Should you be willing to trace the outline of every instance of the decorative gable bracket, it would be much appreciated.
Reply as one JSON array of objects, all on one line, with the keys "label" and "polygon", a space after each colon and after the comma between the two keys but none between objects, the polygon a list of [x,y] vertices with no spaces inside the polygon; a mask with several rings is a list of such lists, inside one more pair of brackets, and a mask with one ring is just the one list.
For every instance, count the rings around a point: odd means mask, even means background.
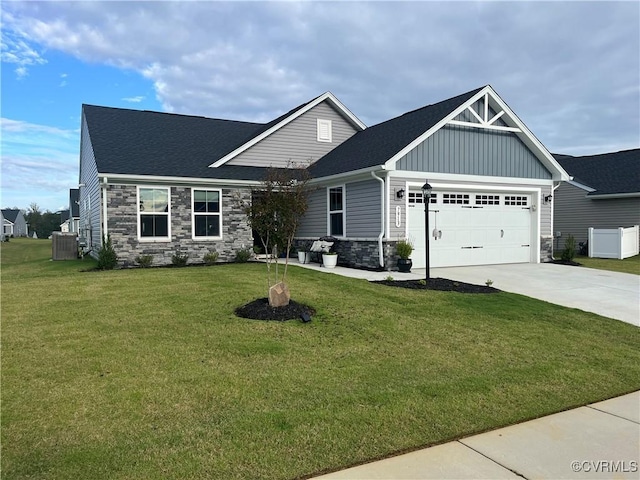
[{"label": "decorative gable bracket", "polygon": [[489,119],[489,115],[494,112],[490,109],[489,94],[488,92],[484,94],[482,112],[476,112],[472,105],[468,105],[466,109],[476,121],[449,120],[446,124],[461,126],[500,131],[520,133],[522,130],[516,127],[511,127],[504,125],[496,125],[495,122],[505,114],[505,110],[500,110]]}]

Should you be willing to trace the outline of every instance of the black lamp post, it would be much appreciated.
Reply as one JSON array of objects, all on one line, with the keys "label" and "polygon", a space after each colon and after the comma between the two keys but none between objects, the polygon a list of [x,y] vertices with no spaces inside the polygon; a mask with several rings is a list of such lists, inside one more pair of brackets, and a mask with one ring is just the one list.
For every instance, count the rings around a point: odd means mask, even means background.
[{"label": "black lamp post", "polygon": [[427,181],[422,187],[423,198],[425,207],[425,240],[426,248],[425,246],[426,254],[426,281],[430,280],[430,261],[429,254],[430,250],[429,245],[429,206],[432,189],[431,185]]}]

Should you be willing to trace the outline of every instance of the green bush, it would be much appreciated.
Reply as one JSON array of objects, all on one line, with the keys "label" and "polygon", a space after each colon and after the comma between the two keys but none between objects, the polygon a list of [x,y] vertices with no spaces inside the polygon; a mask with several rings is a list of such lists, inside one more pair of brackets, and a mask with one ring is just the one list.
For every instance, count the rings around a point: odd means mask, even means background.
[{"label": "green bush", "polygon": [[212,265],[216,263],[219,257],[219,253],[218,252],[214,250],[209,252],[204,255],[204,263],[207,265]]},{"label": "green bush", "polygon": [[235,261],[238,263],[246,263],[251,257],[251,250],[246,248],[237,251]]},{"label": "green bush", "polygon": [[561,260],[569,262],[573,260],[576,254],[576,244],[575,239],[573,235],[569,234],[565,240],[565,247],[561,254]]},{"label": "green bush", "polygon": [[139,264],[139,266],[143,268],[147,268],[151,266],[153,262],[153,256],[151,255],[142,255],[137,257],[136,257],[135,261]]},{"label": "green bush", "polygon": [[413,245],[410,240],[404,239],[399,241],[396,245],[396,250],[397,254],[400,258],[405,260],[409,258],[414,249]]},{"label": "green bush", "polygon": [[175,254],[172,255],[172,264],[177,267],[183,267],[187,265],[187,263],[189,256],[188,254],[182,254],[180,250],[177,250]]},{"label": "green bush", "polygon": [[107,236],[102,235],[102,246],[98,253],[98,264],[97,268],[101,270],[110,270],[114,269],[118,262],[117,255],[111,241],[110,234],[107,234]]}]

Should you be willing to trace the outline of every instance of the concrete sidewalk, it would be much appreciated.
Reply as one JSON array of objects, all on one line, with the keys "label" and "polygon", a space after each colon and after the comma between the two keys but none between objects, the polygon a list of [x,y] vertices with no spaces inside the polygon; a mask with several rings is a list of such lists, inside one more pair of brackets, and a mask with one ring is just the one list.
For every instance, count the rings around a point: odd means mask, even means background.
[{"label": "concrete sidewalk", "polygon": [[332,473],[314,478],[327,480],[348,479],[565,479],[640,479],[640,391],[626,395],[548,416],[448,443]]},{"label": "concrete sidewalk", "polygon": [[[433,268],[430,272],[432,278],[440,277],[483,286],[487,280],[491,278],[494,287],[504,291],[521,294],[556,304],[579,309],[640,326],[640,276],[624,273],[547,263],[533,264],[513,264],[438,268]],[[390,276],[397,280],[419,279],[425,277],[426,269],[413,269],[412,273],[388,272],[376,272],[340,267],[328,269],[316,264],[299,265],[295,260],[292,264],[322,272],[369,280],[382,280]]]}]

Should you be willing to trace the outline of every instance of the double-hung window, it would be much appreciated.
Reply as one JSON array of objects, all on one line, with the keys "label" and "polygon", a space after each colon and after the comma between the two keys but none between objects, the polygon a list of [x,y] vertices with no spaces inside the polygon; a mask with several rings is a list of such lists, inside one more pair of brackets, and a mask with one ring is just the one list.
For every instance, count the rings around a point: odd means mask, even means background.
[{"label": "double-hung window", "polygon": [[336,187],[328,188],[328,197],[329,235],[339,237],[344,236],[345,229],[344,186],[340,186]]},{"label": "double-hung window", "polygon": [[192,189],[193,239],[221,239],[221,190],[210,190]]},{"label": "double-hung window", "polygon": [[166,241],[170,239],[170,189],[163,187],[138,187],[138,234],[141,239],[158,240]]}]

